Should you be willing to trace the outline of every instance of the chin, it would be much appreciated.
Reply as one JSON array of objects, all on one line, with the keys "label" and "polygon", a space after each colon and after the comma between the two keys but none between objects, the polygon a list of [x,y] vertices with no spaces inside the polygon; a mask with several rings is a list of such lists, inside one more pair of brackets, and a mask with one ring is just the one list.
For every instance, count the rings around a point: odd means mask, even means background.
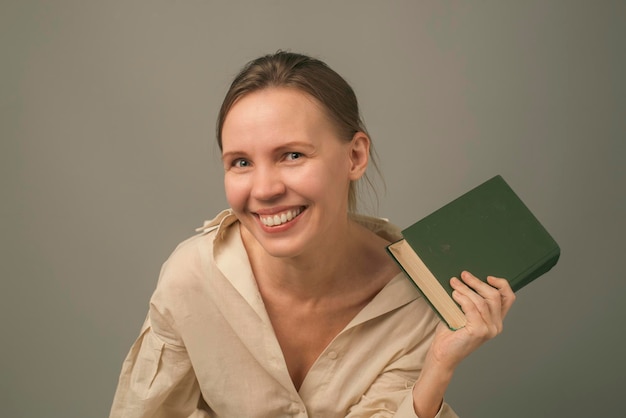
[{"label": "chin", "polygon": [[247,242],[254,246],[260,246],[269,256],[280,258],[286,258],[293,257],[299,254],[302,247],[296,243],[301,240],[293,234],[279,236],[278,234],[267,233],[264,227],[260,226],[256,219],[247,218],[246,222],[241,223],[242,238],[245,244]]},{"label": "chin", "polygon": [[258,243],[265,251],[269,255],[276,258],[293,258],[302,254],[305,248],[297,237],[286,237],[279,239],[272,238],[268,239],[263,238],[259,239],[256,236],[255,238]]}]

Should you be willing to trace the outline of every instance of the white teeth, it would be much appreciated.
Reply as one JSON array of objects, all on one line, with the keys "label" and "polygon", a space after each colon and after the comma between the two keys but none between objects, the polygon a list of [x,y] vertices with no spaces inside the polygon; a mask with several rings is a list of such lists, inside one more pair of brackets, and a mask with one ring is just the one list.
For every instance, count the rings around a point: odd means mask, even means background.
[{"label": "white teeth", "polygon": [[283,224],[292,220],[301,213],[301,209],[299,207],[298,209],[292,210],[287,211],[280,214],[277,214],[273,216],[264,217],[260,217],[262,223],[266,226],[277,226]]}]

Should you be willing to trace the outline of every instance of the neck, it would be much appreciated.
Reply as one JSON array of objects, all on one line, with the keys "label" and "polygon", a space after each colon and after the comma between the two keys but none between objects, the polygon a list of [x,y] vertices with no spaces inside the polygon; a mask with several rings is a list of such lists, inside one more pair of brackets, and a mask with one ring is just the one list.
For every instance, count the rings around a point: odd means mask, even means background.
[{"label": "neck", "polygon": [[317,251],[290,258],[283,258],[275,257],[267,253],[250,234],[242,230],[242,236],[257,282],[262,293],[267,289],[279,289],[283,292],[302,300],[315,300],[338,294],[345,291],[352,284],[351,279],[355,274],[355,260],[359,257],[358,242],[361,227],[348,220],[344,229],[328,239],[326,244]]}]

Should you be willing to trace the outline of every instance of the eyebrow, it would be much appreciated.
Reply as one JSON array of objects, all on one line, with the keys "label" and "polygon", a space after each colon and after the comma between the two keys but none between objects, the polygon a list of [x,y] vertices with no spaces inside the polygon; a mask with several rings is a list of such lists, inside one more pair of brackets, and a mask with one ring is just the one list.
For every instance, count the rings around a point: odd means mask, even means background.
[{"label": "eyebrow", "polygon": [[280,152],[281,151],[286,151],[296,147],[304,148],[310,151],[314,150],[315,148],[316,147],[308,142],[294,141],[293,141],[283,144],[276,148],[276,151]]},{"label": "eyebrow", "polygon": [[[297,141],[290,141],[279,146],[272,150],[273,153],[278,153],[290,150],[297,147],[307,149],[309,152],[314,150],[315,146],[307,142]],[[223,152],[221,158],[223,160],[234,158],[245,157],[249,154],[243,150],[235,150],[231,151]]]},{"label": "eyebrow", "polygon": [[222,161],[233,158],[237,158],[246,156],[245,152],[239,151],[232,151],[228,152],[222,153],[221,159]]}]

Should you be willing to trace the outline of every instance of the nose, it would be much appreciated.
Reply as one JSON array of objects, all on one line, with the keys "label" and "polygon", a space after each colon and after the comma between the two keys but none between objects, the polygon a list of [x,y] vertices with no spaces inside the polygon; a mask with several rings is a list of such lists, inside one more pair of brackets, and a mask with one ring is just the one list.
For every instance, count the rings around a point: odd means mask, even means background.
[{"label": "nose", "polygon": [[265,169],[256,170],[252,186],[251,194],[255,199],[267,201],[275,199],[285,193],[286,187],[282,177],[282,173],[276,168],[263,168]]}]

